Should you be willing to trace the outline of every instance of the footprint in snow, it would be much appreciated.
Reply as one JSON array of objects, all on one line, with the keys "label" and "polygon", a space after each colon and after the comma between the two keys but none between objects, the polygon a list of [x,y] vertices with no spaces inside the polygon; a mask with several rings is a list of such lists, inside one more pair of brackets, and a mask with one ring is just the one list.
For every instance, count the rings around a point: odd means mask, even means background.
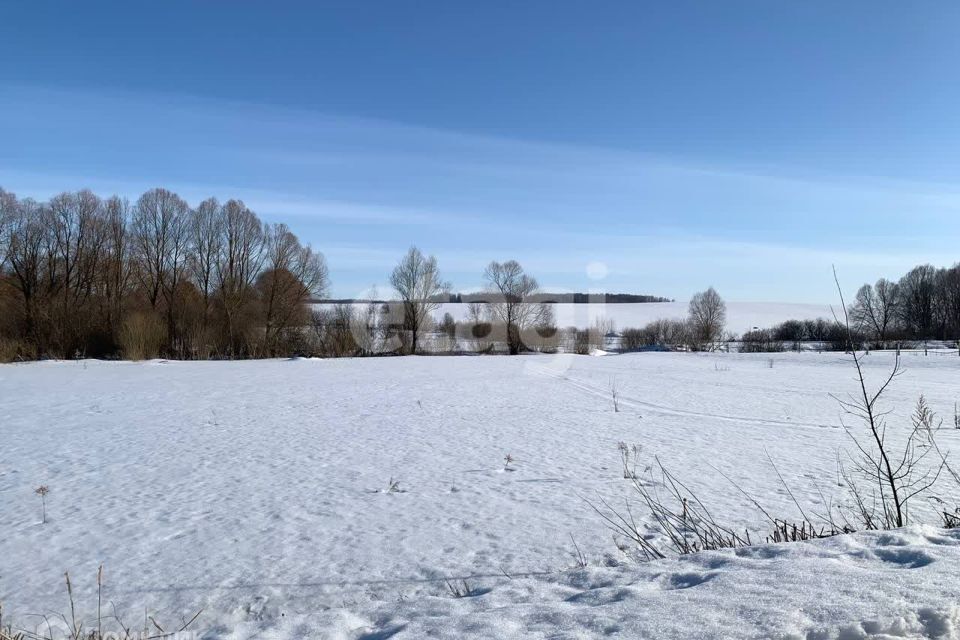
[{"label": "footprint in snow", "polygon": [[936,545],[955,546],[960,545],[960,540],[949,535],[926,535],[925,538],[929,543]]},{"label": "footprint in snow", "polygon": [[874,553],[880,559],[886,562],[905,568],[918,568],[926,566],[933,562],[934,558],[925,552],[919,550],[900,547],[877,549]]},{"label": "footprint in snow", "polygon": [[745,547],[737,549],[734,552],[737,557],[764,560],[769,560],[781,557],[789,553],[786,549],[775,547],[777,546],[759,546],[755,547]]},{"label": "footprint in snow", "polygon": [[691,588],[705,583],[711,580],[715,577],[716,573],[708,573],[702,574],[694,572],[688,572],[684,573],[668,575],[662,583],[663,590],[679,590]]},{"label": "footprint in snow", "polygon": [[631,587],[605,588],[600,588],[588,589],[570,596],[565,599],[566,602],[576,604],[583,604],[589,606],[602,606],[619,603],[629,600],[638,598],[639,594],[637,590]]},{"label": "footprint in snow", "polygon": [[255,596],[253,601],[244,606],[244,613],[251,619],[259,621],[265,618],[267,604],[269,599],[265,596]]},{"label": "footprint in snow", "polygon": [[878,536],[876,541],[879,546],[889,547],[890,546],[907,546],[909,543],[902,537],[890,534],[883,534]]},{"label": "footprint in snow", "polygon": [[360,633],[360,635],[356,636],[357,640],[385,640],[398,634],[406,628],[405,624],[389,626],[378,630],[365,630]]}]

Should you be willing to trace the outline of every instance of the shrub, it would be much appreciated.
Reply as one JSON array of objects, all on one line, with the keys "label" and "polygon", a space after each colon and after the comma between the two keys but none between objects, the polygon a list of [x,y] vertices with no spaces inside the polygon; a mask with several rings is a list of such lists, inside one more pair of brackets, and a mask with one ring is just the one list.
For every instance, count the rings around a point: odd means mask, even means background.
[{"label": "shrub", "polygon": [[8,363],[20,360],[28,360],[35,359],[37,355],[34,349],[26,342],[22,340],[5,338],[0,337],[0,363]]},{"label": "shrub", "polygon": [[744,353],[755,353],[780,352],[784,350],[784,344],[775,338],[773,330],[761,329],[746,332],[742,337],[740,351]]},{"label": "shrub", "polygon": [[594,342],[591,330],[578,330],[580,329],[574,331],[573,338],[573,352],[579,355],[588,355],[591,351]]},{"label": "shrub", "polygon": [[323,357],[342,357],[356,355],[361,349],[354,334],[355,326],[361,327],[360,321],[356,318],[350,305],[339,304],[328,308],[323,308],[313,311],[311,315],[312,343],[311,351],[316,355]]},{"label": "shrub", "polygon": [[[703,551],[750,546],[752,542],[747,531],[736,530],[719,522],[696,496],[671,474],[656,460],[657,467],[662,477],[660,483],[667,494],[661,496],[654,487],[631,474],[632,485],[650,516],[651,521],[647,527],[640,527],[628,503],[624,510],[614,509],[604,498],[599,498],[602,508],[592,504],[591,508],[604,520],[615,536],[622,536],[633,542],[640,558],[646,560],[662,559],[667,557],[669,551],[681,555]],[[662,548],[658,541],[648,534],[653,529],[668,546]]]},{"label": "shrub", "polygon": [[647,339],[647,335],[644,330],[637,328],[624,328],[621,333],[620,342],[621,349],[626,350],[637,350],[645,346],[649,346]]},{"label": "shrub", "polygon": [[459,345],[462,349],[475,353],[485,354],[502,351],[508,349],[507,325],[501,322],[491,320],[486,316],[471,312],[466,320],[457,324],[457,337]]},{"label": "shrub", "polygon": [[144,360],[154,358],[158,356],[166,338],[164,324],[154,313],[136,313],[128,317],[124,322],[120,332],[119,340],[124,356],[133,360]]},{"label": "shrub", "polygon": [[525,331],[523,335],[524,344],[529,350],[542,353],[556,353],[562,337],[560,330],[553,323],[548,322],[539,325],[528,331]]},{"label": "shrub", "polygon": [[151,639],[184,637],[181,633],[196,637],[200,634],[186,631],[201,617],[202,609],[188,619],[182,617],[179,623],[162,625],[145,610],[142,630],[138,630],[127,625],[111,603],[111,613],[107,616],[103,608],[106,603],[104,596],[104,572],[101,564],[96,575],[96,599],[87,605],[91,613],[86,619],[81,616],[69,573],[64,573],[69,611],[63,613],[47,615],[33,615],[29,617],[41,619],[27,629],[5,619],[0,608],[0,640],[38,640],[50,638],[70,638],[74,640],[95,640],[145,638]]},{"label": "shrub", "polygon": [[688,344],[690,335],[688,323],[682,320],[674,319],[659,319],[647,324],[642,330],[644,343],[645,346],[669,346],[684,345]]}]

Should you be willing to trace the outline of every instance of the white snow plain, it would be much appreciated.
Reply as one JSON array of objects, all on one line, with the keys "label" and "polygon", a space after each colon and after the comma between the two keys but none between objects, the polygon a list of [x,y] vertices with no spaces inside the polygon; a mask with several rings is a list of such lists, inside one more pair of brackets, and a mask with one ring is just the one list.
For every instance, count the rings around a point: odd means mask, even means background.
[{"label": "white snow plain", "polygon": [[[834,395],[855,391],[849,356],[841,353],[727,354],[647,353],[615,356],[427,357],[226,362],[46,362],[0,366],[0,596],[5,620],[35,626],[38,614],[68,611],[62,572],[69,571],[84,620],[96,615],[96,567],[104,564],[104,597],[135,626],[148,613],[167,626],[203,610],[193,628],[204,638],[651,638],[960,638],[960,533],[923,525],[890,532],[861,533],[806,543],[763,545],[637,564],[618,551],[603,523],[586,502],[634,500],[636,515],[645,516],[622,472],[617,442],[642,444],[642,468],[657,456],[727,525],[750,528],[756,541],[769,532],[761,514],[719,474],[721,470],[777,517],[801,518],[766,457],[773,459],[800,503],[813,512],[847,498],[836,479],[837,449],[851,449]],[[955,352],[905,355],[905,371],[886,396],[891,430],[905,424],[919,393],[949,422],[960,393],[960,360]],[[877,383],[894,361],[890,353],[865,356],[866,375]],[[960,430],[942,430],[940,446],[960,452]],[[38,485],[48,485],[47,522],[42,524]],[[471,595],[453,598],[445,581],[459,587],[465,579]],[[576,567],[571,535],[589,563]],[[611,382],[620,395],[620,412],[612,411]]]},{"label": "white snow plain", "polygon": [[[640,328],[653,321],[663,319],[685,319],[688,315],[689,302],[666,302],[662,303],[593,303],[583,304],[561,303],[551,305],[555,316],[555,324],[559,327],[589,328],[597,318],[611,319],[617,329]],[[753,302],[727,301],[726,306],[726,328],[738,335],[755,328],[771,328],[787,320],[814,320],[820,318],[833,319],[833,311],[830,305],[820,304]],[[462,321],[468,318],[468,303],[444,303],[431,313],[434,319],[440,321],[446,312],[456,320]],[[316,303],[314,307],[327,307],[330,303]],[[367,304],[353,303],[357,308],[365,308]]]},{"label": "white snow plain", "polygon": [[[590,327],[596,318],[605,318],[613,321],[617,329],[640,328],[653,321],[663,319],[687,319],[690,304],[684,301],[657,303],[600,303],[578,304],[566,303],[552,304],[556,326],[561,327],[574,326],[580,328]],[[819,304],[728,301],[726,305],[726,326],[728,330],[738,335],[755,328],[771,328],[787,320],[814,320],[818,318],[833,319],[831,305]],[[433,313],[436,319],[442,319],[444,313],[449,313],[457,320],[466,320],[468,304],[446,303]]]}]

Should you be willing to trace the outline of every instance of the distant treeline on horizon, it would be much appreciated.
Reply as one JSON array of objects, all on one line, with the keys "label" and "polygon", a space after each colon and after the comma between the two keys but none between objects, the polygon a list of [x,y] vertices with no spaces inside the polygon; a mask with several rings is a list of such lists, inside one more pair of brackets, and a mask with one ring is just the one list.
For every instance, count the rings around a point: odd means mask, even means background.
[{"label": "distant treeline on horizon", "polygon": [[[533,303],[569,303],[576,304],[599,303],[655,303],[674,302],[673,299],[657,296],[638,294],[616,293],[557,293],[541,292],[530,296],[524,300]],[[453,293],[434,298],[433,301],[454,304],[480,302],[490,302],[490,294],[482,292],[476,293]],[[312,303],[339,304],[362,303],[385,303],[391,301],[384,299],[337,298],[339,299],[314,299]]]}]

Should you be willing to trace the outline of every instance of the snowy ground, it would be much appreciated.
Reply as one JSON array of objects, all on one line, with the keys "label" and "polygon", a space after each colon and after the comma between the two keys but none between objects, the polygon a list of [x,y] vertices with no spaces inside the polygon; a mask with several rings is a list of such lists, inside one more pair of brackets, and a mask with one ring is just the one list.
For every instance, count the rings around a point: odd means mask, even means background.
[{"label": "snowy ground", "polygon": [[[61,574],[68,569],[88,618],[94,606],[96,566],[105,564],[105,597],[135,621],[146,609],[162,623],[204,609],[196,627],[208,638],[418,638],[423,637],[574,638],[613,635],[631,638],[763,638],[960,637],[960,534],[927,527],[706,554],[637,565],[618,552],[602,522],[584,501],[628,497],[616,443],[642,443],[645,461],[658,457],[727,522],[764,533],[761,516],[715,470],[721,470],[778,516],[799,516],[765,456],[773,458],[801,503],[822,509],[821,496],[844,498],[836,484],[836,450],[849,446],[832,393],[854,391],[848,355],[815,353],[762,355],[651,353],[617,356],[439,357],[239,362],[45,363],[0,366],[0,598],[6,618],[67,609]],[[904,422],[920,392],[949,422],[960,393],[960,358],[908,354],[905,373],[890,390],[891,425]],[[868,375],[877,381],[892,363],[891,354],[875,353],[866,358]],[[466,578],[472,596],[454,599],[443,580]],[[40,500],[33,489],[48,484],[48,523],[40,524]],[[586,570],[574,567],[572,535],[590,563]],[[940,437],[944,446],[960,452],[960,432],[949,430]],[[615,379],[622,411],[613,412],[609,388]],[[402,491],[385,492],[392,478]],[[504,472],[506,454],[517,461]]]}]

